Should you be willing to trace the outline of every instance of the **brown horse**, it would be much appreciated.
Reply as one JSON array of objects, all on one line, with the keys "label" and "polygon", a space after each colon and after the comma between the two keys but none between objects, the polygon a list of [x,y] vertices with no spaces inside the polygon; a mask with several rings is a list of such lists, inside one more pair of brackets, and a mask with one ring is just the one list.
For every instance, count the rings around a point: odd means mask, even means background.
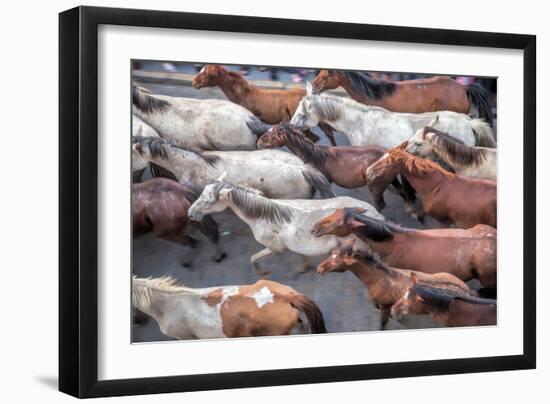
[{"label": "brown horse", "polygon": [[[302,98],[306,95],[306,91],[302,88],[280,89],[270,89],[262,88],[252,85],[238,73],[226,69],[219,65],[208,64],[204,66],[200,72],[195,77],[192,82],[192,86],[196,89],[218,86],[229,100],[246,108],[262,120],[270,124],[277,124],[285,119],[290,120],[297,108]],[[325,124],[321,124],[320,126],[334,146],[336,144],[334,138],[331,128]],[[314,141],[318,141],[318,136],[308,130],[305,133],[307,137]]]},{"label": "brown horse", "polygon": [[412,283],[410,274],[415,273],[422,283],[438,286],[444,286],[454,290],[459,294],[470,295],[477,293],[471,289],[462,281],[453,275],[446,273],[429,274],[390,267],[386,265],[368,252],[360,252],[353,249],[355,240],[351,240],[347,243],[333,250],[330,256],[318,265],[317,272],[323,274],[330,272],[343,272],[350,270],[366,287],[372,301],[381,311],[380,317],[381,329],[384,329],[389,318],[391,307],[401,298]]},{"label": "brown horse", "polygon": [[475,278],[486,288],[496,288],[496,229],[486,225],[477,225],[470,229],[439,229],[421,230],[405,228],[391,223],[362,215],[363,210],[359,208],[341,208],[318,222],[312,227],[312,234],[319,237],[329,234],[344,238],[352,233],[362,240],[388,265],[400,268],[407,268],[427,273],[448,272],[465,281]]},{"label": "brown horse", "polygon": [[351,97],[357,101],[367,105],[379,106],[394,112],[419,113],[448,110],[468,114],[473,105],[481,116],[493,127],[493,117],[487,93],[479,84],[462,85],[457,81],[445,76],[440,76],[411,80],[391,82],[373,79],[366,73],[350,71],[328,70],[322,70],[312,82],[314,94],[342,86]]},{"label": "brown horse", "polygon": [[[185,185],[166,178],[154,178],[141,183],[132,184],[133,237],[138,237],[152,231],[156,237],[182,245],[187,248],[194,248],[198,242],[186,233],[189,222],[187,211],[197,198],[196,193],[190,188]],[[218,243],[219,239],[218,227],[215,221],[208,214],[199,223],[191,222],[211,241],[216,245],[216,254],[211,258],[219,263],[226,255],[220,248]],[[190,255],[184,257],[183,266],[191,266]]]},{"label": "brown horse", "polygon": [[496,228],[497,202],[497,195],[496,182],[487,180],[465,178],[447,171],[431,161],[416,157],[399,148],[395,148],[367,169],[367,185],[373,196],[377,209],[381,210],[384,206],[383,192],[398,173],[405,178],[421,197],[423,210],[439,221],[445,224],[453,223],[458,227],[467,229],[479,224],[486,224]]},{"label": "brown horse", "polygon": [[477,297],[458,294],[454,291],[446,288],[436,287],[418,282],[416,276],[412,275],[412,285],[406,291],[403,297],[394,304],[391,309],[391,316],[395,319],[399,319],[408,313],[420,315],[426,315],[431,314],[436,321],[448,327],[496,325],[497,307],[497,301],[492,299],[485,299]]},{"label": "brown horse", "polygon": [[135,308],[153,317],[164,334],[177,339],[192,339],[249,337],[297,334],[310,334],[326,333],[324,318],[318,306],[308,297],[288,286],[272,281],[262,280],[250,285],[239,285],[223,286],[195,289],[179,284],[175,279],[168,277],[148,279],[134,277],[132,285],[132,303]]},{"label": "brown horse", "polygon": [[[331,146],[315,144],[305,137],[302,131],[287,122],[283,122],[274,126],[257,140],[257,146],[262,149],[268,148],[278,148],[286,146],[291,152],[299,157],[307,164],[312,165],[320,171],[331,181],[342,187],[350,189],[363,186],[367,184],[366,169],[384,155],[385,149],[375,146]],[[397,180],[393,185],[399,184]]]}]

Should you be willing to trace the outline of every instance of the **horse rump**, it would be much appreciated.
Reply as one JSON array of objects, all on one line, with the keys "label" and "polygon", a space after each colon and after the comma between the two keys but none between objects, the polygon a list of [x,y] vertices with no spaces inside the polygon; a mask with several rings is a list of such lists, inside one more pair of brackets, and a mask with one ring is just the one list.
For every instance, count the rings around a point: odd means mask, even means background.
[{"label": "horse rump", "polygon": [[305,315],[310,328],[310,332],[313,334],[322,334],[327,332],[323,315],[316,303],[306,296],[302,294],[296,294],[292,295],[289,299],[289,303],[296,309]]},{"label": "horse rump", "polygon": [[493,117],[492,110],[489,104],[488,97],[488,92],[478,83],[474,83],[468,85],[466,89],[466,93],[471,105],[472,105],[478,110],[479,116],[486,120],[487,123],[493,128]]}]

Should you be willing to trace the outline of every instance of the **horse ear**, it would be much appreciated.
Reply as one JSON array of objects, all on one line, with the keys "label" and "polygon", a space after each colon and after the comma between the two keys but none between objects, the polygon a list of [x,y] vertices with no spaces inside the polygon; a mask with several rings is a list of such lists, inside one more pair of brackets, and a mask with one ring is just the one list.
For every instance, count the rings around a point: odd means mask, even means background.
[{"label": "horse ear", "polygon": [[413,285],[416,285],[418,283],[418,279],[416,273],[412,272],[414,273],[411,273],[411,278]]},{"label": "horse ear", "polygon": [[439,121],[439,113],[427,126],[434,128],[435,128],[435,126]]},{"label": "horse ear", "polygon": [[227,176],[227,171],[223,171],[225,172],[216,180],[222,182],[223,182]]},{"label": "horse ear", "polygon": [[313,87],[311,83],[311,82],[308,81],[306,84],[306,94],[308,95],[312,95],[313,93]]}]

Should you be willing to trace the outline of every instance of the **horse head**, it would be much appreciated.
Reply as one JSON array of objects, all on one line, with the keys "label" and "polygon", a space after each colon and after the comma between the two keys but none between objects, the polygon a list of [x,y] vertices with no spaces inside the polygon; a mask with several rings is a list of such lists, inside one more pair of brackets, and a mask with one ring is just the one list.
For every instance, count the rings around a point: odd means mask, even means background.
[{"label": "horse head", "polygon": [[353,218],[353,213],[361,214],[367,211],[362,208],[339,208],[329,215],[320,220],[312,227],[311,234],[317,237],[320,237],[328,234],[335,235],[339,237],[347,237],[353,230],[353,229],[365,225]]},{"label": "horse head", "polygon": [[277,124],[279,125],[274,125],[265,133],[258,138],[257,143],[258,148],[262,149],[266,149],[277,148],[285,146],[285,133],[282,124]]},{"label": "horse head", "polygon": [[355,239],[351,239],[346,243],[342,245],[341,243],[334,249],[332,251],[330,255],[318,265],[317,270],[318,274],[324,274],[328,272],[337,272],[342,273],[349,269],[356,261],[353,256],[354,253],[353,248],[355,243]]},{"label": "horse head", "polygon": [[195,77],[192,82],[192,86],[196,89],[200,89],[204,87],[212,87],[218,85],[222,74],[224,70],[223,67],[216,65],[209,64],[205,65]]},{"label": "horse head", "polygon": [[218,180],[206,186],[203,190],[199,197],[191,206],[188,211],[188,215],[191,220],[200,221],[207,214],[220,212],[226,209],[230,191],[231,191],[227,185],[223,180],[227,174],[225,172]]},{"label": "horse head", "polygon": [[341,85],[339,75],[337,71],[331,70],[321,70],[318,74],[314,79],[312,83],[312,94],[319,94],[327,90],[335,89]]}]

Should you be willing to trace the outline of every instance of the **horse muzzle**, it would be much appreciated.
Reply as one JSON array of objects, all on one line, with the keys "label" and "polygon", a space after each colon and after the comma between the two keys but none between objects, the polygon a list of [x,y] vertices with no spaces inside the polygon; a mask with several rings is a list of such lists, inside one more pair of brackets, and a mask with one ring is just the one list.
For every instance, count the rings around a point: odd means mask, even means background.
[{"label": "horse muzzle", "polygon": [[204,216],[202,213],[196,210],[189,210],[188,212],[188,216],[191,220],[196,221],[201,221]]}]

